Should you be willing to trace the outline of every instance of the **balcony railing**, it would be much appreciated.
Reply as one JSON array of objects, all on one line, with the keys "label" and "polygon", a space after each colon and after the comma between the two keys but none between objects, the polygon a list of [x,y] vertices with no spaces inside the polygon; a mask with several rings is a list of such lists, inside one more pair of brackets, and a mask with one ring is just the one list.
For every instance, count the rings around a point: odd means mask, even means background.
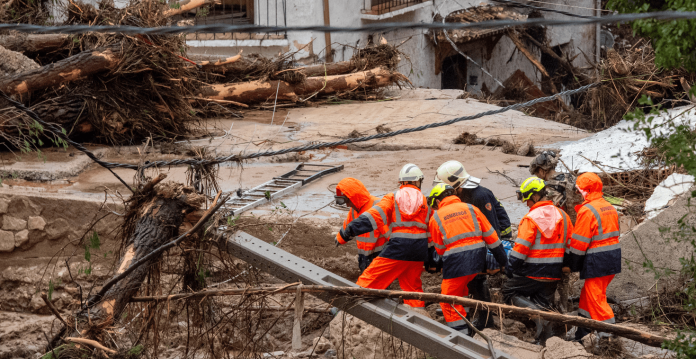
[{"label": "balcony railing", "polygon": [[[194,13],[183,14],[181,21],[185,25],[228,24],[236,25],[253,24],[271,26],[287,26],[287,0],[218,0],[209,6],[198,10]],[[286,38],[285,33],[258,34],[216,33],[196,33],[186,36],[190,40],[226,40],[233,39],[237,40],[258,39],[256,40]]]},{"label": "balcony railing", "polygon": [[370,3],[370,7],[365,9],[364,13],[368,14],[379,15],[402,9],[422,3],[427,0],[366,0]]}]

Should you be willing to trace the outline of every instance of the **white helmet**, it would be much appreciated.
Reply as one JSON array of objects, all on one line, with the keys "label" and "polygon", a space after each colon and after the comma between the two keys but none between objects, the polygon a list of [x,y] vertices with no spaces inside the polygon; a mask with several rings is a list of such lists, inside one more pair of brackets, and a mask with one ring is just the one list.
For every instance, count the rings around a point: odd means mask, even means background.
[{"label": "white helmet", "polygon": [[399,174],[399,182],[416,181],[423,180],[424,176],[422,172],[418,166],[414,164],[405,164],[402,168]]},{"label": "white helmet", "polygon": [[464,167],[460,162],[453,160],[444,163],[438,168],[433,183],[444,183],[449,185],[456,189],[459,187],[469,189],[478,187],[481,179],[469,175]]}]

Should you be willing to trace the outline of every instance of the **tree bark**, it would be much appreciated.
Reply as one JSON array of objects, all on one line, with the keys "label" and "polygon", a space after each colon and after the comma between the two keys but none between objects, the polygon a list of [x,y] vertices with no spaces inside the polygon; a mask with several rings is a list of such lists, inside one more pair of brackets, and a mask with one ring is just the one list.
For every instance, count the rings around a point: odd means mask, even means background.
[{"label": "tree bark", "polygon": [[[143,204],[140,210],[140,217],[137,222],[134,232],[128,241],[118,269],[115,276],[121,273],[155,249],[168,242],[175,237],[187,214],[199,208],[204,201],[204,197],[195,193],[192,189],[179,184],[171,183],[167,183],[156,186],[153,198]],[[114,318],[119,318],[124,309],[138,291],[151,266],[160,260],[161,256],[157,256],[137,268],[110,288],[96,305],[89,310],[90,322],[105,326],[113,324]]]},{"label": "tree bark", "polygon": [[[379,290],[356,287],[303,286],[300,290],[305,293],[333,293],[337,296],[355,296],[388,298],[406,300],[410,299],[431,302],[458,304],[469,307],[493,310],[506,315],[531,319],[539,317],[545,320],[562,323],[573,326],[578,326],[614,334],[620,336],[658,348],[666,338],[632,328],[614,324],[610,324],[576,316],[571,316],[553,312],[536,310],[508,305],[480,301],[463,297],[430,293],[424,293],[400,291]],[[167,296],[160,296],[138,297],[132,298],[132,302],[141,302],[174,300],[218,296],[245,295],[266,295],[280,293],[296,293],[298,289],[286,284],[286,286],[277,288],[252,288],[217,290],[212,290],[195,293],[180,294]]]},{"label": "tree bark", "polygon": [[344,91],[351,91],[361,87],[368,88],[375,88],[384,87],[402,81],[409,81],[402,74],[379,68],[372,70],[343,75],[338,75],[323,77],[309,77],[299,84],[293,84],[283,81],[254,81],[243,83],[235,83],[205,86],[201,88],[197,96],[214,100],[223,100],[239,102],[248,104],[275,100],[277,93],[277,99],[284,101],[299,101],[301,96],[308,96],[313,94],[322,95],[332,94]]},{"label": "tree bark", "polygon": [[[352,61],[344,61],[332,63],[318,64],[279,71],[273,74],[273,76],[280,76],[282,73],[292,71],[301,71],[306,77],[323,76],[328,76],[346,74],[365,67],[366,60],[361,59],[356,62]],[[262,72],[264,65],[259,61],[254,61],[244,57],[229,63],[222,63],[217,65],[211,64],[202,64],[205,71],[220,73],[230,72],[243,74],[246,73],[252,73],[257,71]]]},{"label": "tree bark", "polygon": [[60,49],[68,44],[68,35],[58,34],[22,34],[18,35],[6,35],[0,36],[0,46],[4,47],[9,50],[25,53],[44,53]]},{"label": "tree bark", "polygon": [[60,61],[32,70],[9,76],[0,77],[0,89],[8,94],[21,94],[54,86],[64,83],[81,79],[88,76],[112,69],[117,66],[121,58],[121,48],[119,43],[105,48],[98,49],[91,51],[85,51]]}]

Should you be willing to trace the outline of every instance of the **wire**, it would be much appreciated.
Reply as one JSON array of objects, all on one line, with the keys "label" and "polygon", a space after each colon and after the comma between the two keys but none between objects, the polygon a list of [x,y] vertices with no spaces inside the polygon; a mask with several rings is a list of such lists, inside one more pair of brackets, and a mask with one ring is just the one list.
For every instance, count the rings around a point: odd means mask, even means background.
[{"label": "wire", "polygon": [[[239,161],[248,159],[281,155],[287,153],[307,151],[367,141],[375,139],[379,139],[392,137],[403,134],[422,131],[428,129],[450,125],[459,122],[472,120],[487,116],[521,108],[528,107],[539,103],[557,100],[557,96],[571,95],[585,91],[600,84],[601,83],[594,83],[575,89],[562,92],[551,96],[539,98],[523,103],[514,104],[506,107],[480,113],[473,115],[455,118],[447,121],[434,123],[413,128],[409,128],[385,133],[380,133],[369,136],[345,139],[340,141],[321,143],[272,151],[263,152],[246,155],[232,155],[210,159],[181,159],[165,161],[152,161],[147,163],[142,166],[143,168],[188,165],[198,166],[203,165],[213,165],[226,162]],[[116,163],[112,163],[108,166],[121,168],[138,169],[138,165]]]},{"label": "wire", "polygon": [[519,7],[529,8],[535,10],[557,13],[568,16],[573,17],[589,19],[596,19],[596,16],[591,16],[581,15],[560,10],[558,10],[526,4],[511,0],[493,0],[497,2],[510,4],[510,6]]},{"label": "wire", "polygon": [[487,116],[531,106],[539,103],[557,100],[558,96],[571,95],[585,91],[601,84],[594,83],[572,90],[564,91],[555,95],[536,99],[523,103],[514,104],[509,106],[468,116],[460,117],[441,122],[431,124],[363,137],[346,139],[339,141],[324,143],[319,143],[273,151],[259,152],[247,155],[232,155],[210,159],[197,159],[193,158],[164,161],[146,161],[142,166],[130,164],[105,162],[100,160],[91,152],[80,144],[71,140],[57,127],[42,120],[32,111],[10,98],[0,90],[0,95],[28,114],[47,129],[87,155],[91,159],[103,167],[108,169],[125,185],[124,181],[111,170],[111,168],[124,168],[136,170],[142,170],[153,167],[161,167],[187,165],[198,166],[220,164],[226,162],[233,162],[256,158],[275,156],[295,152],[300,152],[361,142],[397,136],[403,134],[422,131],[427,129],[445,126],[459,122],[472,120]]},{"label": "wire", "polygon": [[513,20],[497,20],[469,23],[379,23],[370,24],[358,27],[322,26],[274,26],[252,25],[228,25],[222,24],[145,28],[133,26],[113,25],[114,26],[102,25],[97,26],[81,25],[45,26],[26,24],[0,24],[0,31],[9,30],[21,32],[79,34],[92,32],[107,33],[162,35],[203,32],[210,33],[224,33],[228,32],[249,33],[294,32],[304,31],[353,33],[386,32],[401,29],[424,29],[441,30],[502,28],[512,26],[564,26],[619,23],[648,19],[655,20],[681,20],[696,19],[696,12],[670,11],[658,12],[622,14],[582,19],[552,19],[536,18],[523,21]]}]

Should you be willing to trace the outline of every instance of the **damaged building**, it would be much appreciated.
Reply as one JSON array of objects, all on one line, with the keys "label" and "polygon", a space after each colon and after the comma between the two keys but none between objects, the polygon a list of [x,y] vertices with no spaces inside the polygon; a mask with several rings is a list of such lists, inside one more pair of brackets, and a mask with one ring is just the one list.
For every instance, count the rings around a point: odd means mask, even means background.
[{"label": "damaged building", "polygon": [[[473,93],[494,93],[501,90],[505,82],[533,84],[542,89],[544,80],[554,76],[555,69],[559,67],[558,60],[540,50],[536,43],[547,46],[560,56],[567,58],[576,67],[581,68],[598,61],[601,32],[598,25],[554,26],[523,29],[516,28],[461,30],[448,31],[449,41],[442,31],[411,30],[403,29],[381,33],[335,33],[305,32],[258,34],[192,34],[187,37],[191,53],[210,56],[225,57],[240,52],[268,55],[297,51],[296,60],[305,63],[348,61],[356,49],[367,44],[386,40],[389,44],[396,44],[405,55],[398,68],[401,73],[406,74],[416,87],[440,89],[464,89]],[[566,15],[523,7],[514,7],[507,3],[492,1],[350,0],[337,2],[305,0],[292,1],[278,0],[226,0],[214,4],[202,17],[199,9],[182,14],[179,24],[250,24],[272,26],[300,26],[317,25],[350,26],[386,23],[443,21],[448,22],[471,23],[495,20],[523,20],[529,18],[568,19]],[[584,16],[598,16],[595,1],[549,0],[543,4],[545,8],[565,11]],[[541,5],[536,1],[522,1],[528,5]]]}]

